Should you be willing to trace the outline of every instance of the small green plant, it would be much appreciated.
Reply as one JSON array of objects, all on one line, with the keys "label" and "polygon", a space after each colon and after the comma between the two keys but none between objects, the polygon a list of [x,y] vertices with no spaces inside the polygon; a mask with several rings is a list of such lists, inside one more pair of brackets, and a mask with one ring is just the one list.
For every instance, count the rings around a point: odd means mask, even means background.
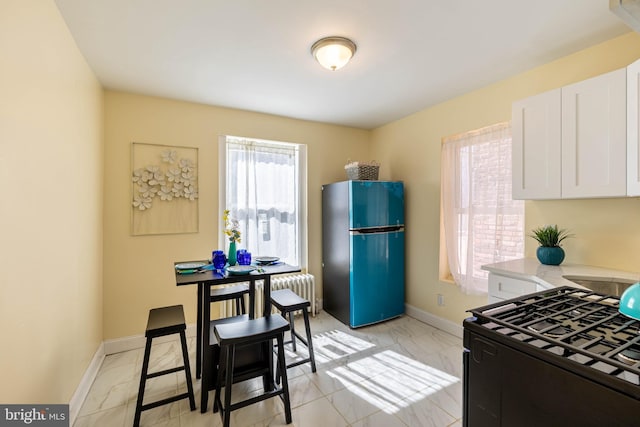
[{"label": "small green plant", "polygon": [[567,229],[558,229],[558,225],[546,225],[546,226],[538,228],[532,230],[530,237],[534,238],[542,247],[556,247],[561,246],[560,243],[567,238],[573,237],[573,235],[568,233]]}]

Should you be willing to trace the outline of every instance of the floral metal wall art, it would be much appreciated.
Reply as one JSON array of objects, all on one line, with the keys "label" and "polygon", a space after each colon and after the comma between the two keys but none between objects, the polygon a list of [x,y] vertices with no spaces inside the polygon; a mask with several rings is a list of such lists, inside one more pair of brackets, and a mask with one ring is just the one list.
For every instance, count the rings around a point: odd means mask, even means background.
[{"label": "floral metal wall art", "polygon": [[[132,218],[133,234],[156,234],[190,232],[197,232],[197,205],[198,193],[197,148],[166,146],[150,144],[132,143],[132,197],[131,202],[133,211]],[[195,227],[193,223],[195,217]]]}]

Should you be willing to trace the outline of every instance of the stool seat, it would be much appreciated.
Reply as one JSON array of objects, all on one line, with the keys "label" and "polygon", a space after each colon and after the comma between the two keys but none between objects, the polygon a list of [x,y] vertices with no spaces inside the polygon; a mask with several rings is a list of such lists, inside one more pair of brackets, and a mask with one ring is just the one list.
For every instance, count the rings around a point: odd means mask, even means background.
[{"label": "stool seat", "polygon": [[296,294],[296,293],[289,289],[282,289],[282,290],[271,291],[271,298],[272,304],[280,310],[296,311],[305,308],[310,307],[310,302]]},{"label": "stool seat", "polygon": [[213,345],[218,345],[218,340],[215,333],[215,327],[226,324],[235,323],[240,323],[240,322],[244,323],[249,321],[249,315],[244,314],[242,315],[233,316],[219,319],[215,319],[210,321],[210,345],[215,346]]},{"label": "stool seat", "polygon": [[[182,304],[173,306],[151,309],[148,316],[147,326],[145,332],[146,342],[136,407],[134,418],[134,427],[139,426],[142,411],[154,408],[163,405],[187,398],[189,399],[190,409],[195,411],[195,401],[193,388],[191,380],[191,374],[185,334],[186,326]],[[153,338],[156,338],[177,333],[181,336],[180,337],[183,360],[183,365],[151,373],[148,373],[149,364],[152,342]],[[186,371],[185,372],[187,392],[143,405],[144,393],[147,379],[153,378],[177,372],[182,370]]]},{"label": "stool seat", "polygon": [[219,301],[234,299],[241,297],[245,294],[249,294],[249,285],[242,283],[236,285],[224,287],[215,287],[211,288],[210,297],[210,301],[214,302]]},{"label": "stool seat", "polygon": [[182,304],[173,306],[151,309],[149,313],[147,325],[145,332],[145,337],[155,337],[173,334],[186,329],[186,326]]},{"label": "stool seat", "polygon": [[263,341],[280,333],[283,333],[289,329],[289,324],[283,317],[277,316],[268,316],[242,322],[234,322],[215,325],[214,332],[219,345],[249,344]]}]

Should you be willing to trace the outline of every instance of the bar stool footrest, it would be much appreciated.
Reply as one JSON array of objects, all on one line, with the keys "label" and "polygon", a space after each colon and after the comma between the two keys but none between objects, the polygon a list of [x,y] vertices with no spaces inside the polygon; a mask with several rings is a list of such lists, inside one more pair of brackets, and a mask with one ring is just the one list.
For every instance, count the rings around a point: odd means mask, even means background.
[{"label": "bar stool footrest", "polygon": [[142,405],[141,410],[142,411],[143,411],[161,406],[166,404],[185,399],[190,397],[189,393],[187,392],[174,396],[157,401]]},{"label": "bar stool footrest", "polygon": [[152,373],[148,373],[146,376],[147,379],[162,376],[168,374],[185,370],[185,366],[181,366],[179,367],[172,368]]},{"label": "bar stool footrest", "polygon": [[287,365],[287,368],[290,368],[308,363],[311,360],[308,358],[306,359],[294,362],[291,363]]},{"label": "bar stool footrest", "polygon": [[282,396],[284,392],[283,391],[282,387],[277,387],[276,389],[269,391],[265,392],[261,395],[239,402],[230,405],[231,412],[232,411],[245,407],[276,396]]}]

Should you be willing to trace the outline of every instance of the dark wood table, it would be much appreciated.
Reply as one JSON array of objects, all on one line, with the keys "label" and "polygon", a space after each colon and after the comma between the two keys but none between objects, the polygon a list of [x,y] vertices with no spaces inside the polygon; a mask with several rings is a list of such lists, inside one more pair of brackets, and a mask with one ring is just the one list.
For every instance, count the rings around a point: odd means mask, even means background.
[{"label": "dark wood table", "polygon": [[177,286],[192,285],[197,285],[197,321],[196,378],[202,377],[201,384],[201,413],[207,412],[208,396],[208,391],[213,389],[215,384],[215,378],[212,378],[212,352],[210,346],[210,324],[211,320],[210,299],[211,287],[241,282],[249,282],[250,286],[249,308],[248,313],[250,318],[254,318],[255,306],[255,282],[263,280],[264,307],[263,316],[271,314],[270,281],[272,275],[292,273],[301,271],[300,267],[283,264],[279,264],[267,266],[262,266],[248,274],[240,275],[230,274],[226,271],[222,274],[213,270],[205,270],[199,273],[185,274],[179,274],[175,268],[175,264],[201,262],[208,261],[183,261],[174,263],[175,276]]}]

